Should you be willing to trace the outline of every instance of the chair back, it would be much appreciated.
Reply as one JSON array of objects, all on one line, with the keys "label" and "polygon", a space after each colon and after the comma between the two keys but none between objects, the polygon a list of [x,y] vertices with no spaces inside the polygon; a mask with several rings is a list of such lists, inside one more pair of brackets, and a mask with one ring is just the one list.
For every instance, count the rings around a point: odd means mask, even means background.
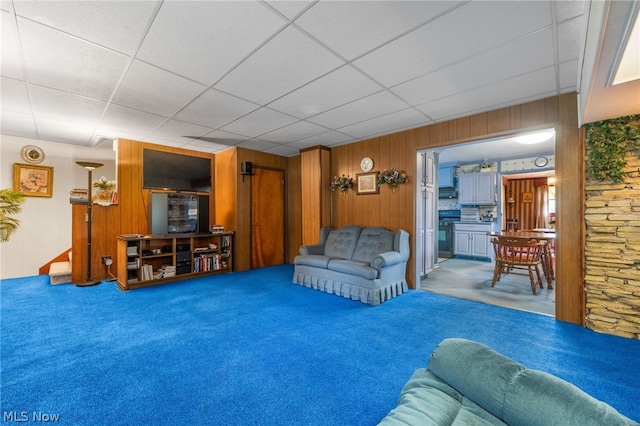
[{"label": "chair back", "polygon": [[513,265],[531,265],[541,263],[544,248],[546,243],[543,241],[539,241],[532,239],[518,238],[502,236],[498,236],[491,240],[494,248],[496,260],[504,264]]}]

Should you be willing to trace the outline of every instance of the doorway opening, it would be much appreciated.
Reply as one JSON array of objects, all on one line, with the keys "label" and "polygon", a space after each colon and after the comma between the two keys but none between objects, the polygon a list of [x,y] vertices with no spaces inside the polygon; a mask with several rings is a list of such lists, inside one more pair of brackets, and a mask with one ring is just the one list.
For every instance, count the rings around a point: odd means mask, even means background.
[{"label": "doorway opening", "polygon": [[[437,225],[438,240],[433,254],[434,269],[420,279],[418,289],[426,291],[554,316],[555,312],[555,291],[544,282],[544,289],[538,289],[536,296],[532,293],[528,277],[515,274],[505,274],[495,286],[491,287],[495,266],[491,233],[498,233],[506,230],[510,227],[517,231],[536,230],[555,233],[555,193],[554,170],[555,136],[552,132],[550,139],[538,145],[521,145],[514,142],[517,135],[511,137],[471,142],[429,151],[435,155],[438,170],[451,167],[455,170],[452,184],[448,174],[436,177],[436,185],[440,190],[436,210],[429,212],[424,211],[417,214],[431,215]],[[491,163],[491,171],[495,176],[495,202],[471,205],[461,202],[459,180],[463,173],[482,173],[484,181],[488,176],[479,169],[482,163]],[[469,217],[481,224],[484,234],[473,240],[473,244],[480,246],[490,255],[486,257],[462,255],[456,248],[456,237],[461,243],[465,235],[456,235],[457,222],[468,223]],[[447,185],[442,189],[441,180]],[[485,232],[486,225],[491,231]]]}]

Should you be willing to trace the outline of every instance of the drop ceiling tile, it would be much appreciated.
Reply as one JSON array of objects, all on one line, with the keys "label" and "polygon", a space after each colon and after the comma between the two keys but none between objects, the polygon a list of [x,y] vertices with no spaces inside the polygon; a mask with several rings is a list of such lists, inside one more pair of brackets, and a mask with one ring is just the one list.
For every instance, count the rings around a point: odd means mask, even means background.
[{"label": "drop ceiling tile", "polygon": [[252,138],[282,127],[286,126],[298,120],[297,119],[265,108],[261,108],[234,121],[222,127],[221,130]]},{"label": "drop ceiling tile", "polygon": [[24,19],[19,19],[18,23],[20,28],[25,60],[28,71],[29,82],[101,100],[108,100],[127,62],[126,57],[113,51],[64,34]]},{"label": "drop ceiling tile", "polygon": [[362,73],[347,65],[332,72],[269,104],[270,108],[301,118],[306,118],[353,101],[381,90],[380,86]]},{"label": "drop ceiling tile", "polygon": [[140,61],[134,61],[126,74],[113,99],[116,104],[168,117],[173,116],[191,100],[205,90],[205,86]]},{"label": "drop ceiling tile", "polygon": [[101,101],[56,90],[36,85],[30,85],[29,91],[31,95],[32,105],[33,111],[35,115],[43,117],[48,117],[53,119],[93,126],[97,124],[106,105],[106,102]]},{"label": "drop ceiling tile", "polygon": [[147,135],[161,125],[167,118],[160,116],[112,104],[108,108],[99,126],[102,130],[98,133],[106,135],[113,135],[115,130],[117,136],[120,137],[117,132],[121,131],[136,134]]},{"label": "drop ceiling tile", "polygon": [[18,1],[14,3],[16,14],[41,23],[45,25],[129,55],[133,54],[144,33],[146,27],[152,16],[157,3],[148,1]]},{"label": "drop ceiling tile", "polygon": [[577,80],[579,65],[577,59],[565,62],[559,64],[559,76],[561,92],[566,93],[573,91],[577,91],[578,80]]},{"label": "drop ceiling tile", "polygon": [[174,117],[178,119],[208,127],[217,128],[226,124],[246,114],[259,108],[259,105],[249,102],[213,89],[209,89],[193,101]]},{"label": "drop ceiling tile", "polygon": [[57,142],[71,143],[77,145],[88,145],[94,130],[92,126],[83,125],[76,123],[72,123],[60,120],[43,117],[36,117],[38,133],[39,137],[46,140]]},{"label": "drop ceiling tile", "polygon": [[213,129],[173,119],[171,119],[164,123],[158,128],[153,131],[148,137],[152,139],[157,137],[161,139],[175,141],[175,142],[188,143],[195,138],[203,136],[211,132]]},{"label": "drop ceiling tile", "polygon": [[376,135],[389,134],[406,128],[417,127],[432,123],[432,121],[411,107],[404,110],[342,128],[339,130],[345,133],[363,139],[375,136]]},{"label": "drop ceiling tile", "polygon": [[579,17],[558,25],[558,49],[559,61],[562,62],[579,58],[581,50],[583,47],[580,39],[579,34],[584,33],[584,27],[585,23],[583,19]]},{"label": "drop ceiling tile", "polygon": [[[498,109],[505,105],[512,105],[522,103],[526,101],[547,97],[552,93],[556,92],[555,75],[554,67],[549,67],[507,80],[425,104],[416,108],[428,116],[438,121],[455,117],[465,116],[474,113]],[[487,99],[491,99],[491,104],[487,104]]]},{"label": "drop ceiling tile", "polygon": [[333,129],[340,128],[406,108],[407,104],[385,90],[377,93],[315,116],[308,119],[308,121]]},{"label": "drop ceiling tile", "polygon": [[10,78],[2,77],[0,81],[0,104],[4,110],[11,110],[15,112],[32,113],[29,97],[25,83],[22,81]]},{"label": "drop ceiling tile", "polygon": [[[553,36],[551,28],[487,52],[482,55],[473,57],[437,71],[394,87],[392,91],[411,105],[418,105],[507,79],[527,72],[532,69],[553,65],[555,60],[553,53]],[[495,64],[502,64],[498,68]]]},{"label": "drop ceiling tile", "polygon": [[11,15],[7,12],[3,11],[1,14],[1,25],[0,32],[1,36],[0,45],[0,72],[2,76],[22,80],[24,80],[21,58],[15,31],[15,24]]},{"label": "drop ceiling tile", "polygon": [[264,5],[257,2],[227,2],[221,1],[169,2],[165,1],[162,6],[141,47],[137,58],[210,86],[278,30],[286,21]]},{"label": "drop ceiling tile", "polygon": [[299,149],[302,149],[318,145],[328,146],[328,147],[342,144],[353,141],[357,139],[352,136],[342,133],[335,131],[327,131],[327,132],[296,141],[288,144]]},{"label": "drop ceiling tile", "polygon": [[275,155],[283,156],[288,157],[294,156],[300,154],[299,149],[288,145],[278,145],[278,146],[271,148],[265,150],[264,152]]},{"label": "drop ceiling tile", "polygon": [[239,147],[250,149],[258,151],[263,151],[279,146],[279,144],[273,142],[265,141],[257,139],[251,139],[242,142],[237,145]]},{"label": "drop ceiling tile", "polygon": [[268,4],[275,9],[280,13],[290,20],[292,19],[309,5],[314,2],[310,1],[301,1],[287,0],[285,1],[267,1]]},{"label": "drop ceiling tile", "polygon": [[288,27],[270,41],[216,84],[216,88],[239,97],[262,104],[268,103],[296,89],[328,72],[341,66],[343,62],[323,47],[316,43],[296,29]]},{"label": "drop ceiling tile", "polygon": [[586,6],[587,6],[588,2],[583,0],[565,0],[561,1],[554,1],[553,4],[555,5],[557,12],[557,22],[562,22],[569,19],[579,16],[584,15]]},{"label": "drop ceiling tile", "polygon": [[217,145],[234,146],[248,139],[247,137],[224,131],[220,130],[216,130],[205,135],[197,140],[192,141],[191,143],[211,143]]},{"label": "drop ceiling tile", "polygon": [[[551,21],[549,6],[547,2],[471,2],[355,61],[354,65],[383,84],[392,86],[470,57],[550,25]],[[526,20],[520,19],[526,15]]]},{"label": "drop ceiling tile", "polygon": [[458,2],[448,1],[330,1],[326,2],[318,2],[294,22],[299,26],[346,59],[351,60],[426,22],[447,10],[454,8]]},{"label": "drop ceiling tile", "polygon": [[10,135],[31,138],[37,138],[37,135],[33,115],[20,112],[12,111],[4,109],[0,111],[0,121],[1,129],[0,133],[3,135]]},{"label": "drop ceiling tile", "polygon": [[[205,140],[196,139],[181,147],[188,149],[198,150],[204,152],[217,152],[225,150],[229,148],[229,144],[224,144],[207,141]],[[240,141],[246,140],[245,138]]]},{"label": "drop ceiling tile", "polygon": [[261,140],[271,141],[281,143],[288,143],[320,134],[325,133],[327,129],[312,123],[300,121],[271,132],[260,135]]}]

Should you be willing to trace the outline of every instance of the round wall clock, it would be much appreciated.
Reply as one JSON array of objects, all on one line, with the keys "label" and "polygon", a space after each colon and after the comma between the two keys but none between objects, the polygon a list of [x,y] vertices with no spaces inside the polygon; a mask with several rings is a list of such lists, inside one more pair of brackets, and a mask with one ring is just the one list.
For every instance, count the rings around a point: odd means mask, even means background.
[{"label": "round wall clock", "polygon": [[31,145],[25,145],[21,151],[21,155],[24,161],[33,164],[37,164],[43,161],[45,156],[43,150],[37,146]]},{"label": "round wall clock", "polygon": [[548,158],[544,157],[539,157],[534,160],[534,165],[537,167],[545,167],[549,162]]},{"label": "round wall clock", "polygon": [[360,166],[363,172],[366,172],[364,173],[371,171],[373,167],[373,160],[369,157],[364,157],[361,161]]}]

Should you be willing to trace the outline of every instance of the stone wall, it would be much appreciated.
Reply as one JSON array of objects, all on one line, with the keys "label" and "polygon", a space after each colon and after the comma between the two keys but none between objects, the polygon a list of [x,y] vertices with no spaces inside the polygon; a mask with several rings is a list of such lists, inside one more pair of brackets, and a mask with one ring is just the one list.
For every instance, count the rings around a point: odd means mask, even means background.
[{"label": "stone wall", "polygon": [[586,186],[586,204],[585,208],[586,230],[585,266],[586,326],[595,331],[632,338],[640,339],[640,151],[629,148],[626,153],[625,182],[621,184],[612,184],[588,179]]}]

